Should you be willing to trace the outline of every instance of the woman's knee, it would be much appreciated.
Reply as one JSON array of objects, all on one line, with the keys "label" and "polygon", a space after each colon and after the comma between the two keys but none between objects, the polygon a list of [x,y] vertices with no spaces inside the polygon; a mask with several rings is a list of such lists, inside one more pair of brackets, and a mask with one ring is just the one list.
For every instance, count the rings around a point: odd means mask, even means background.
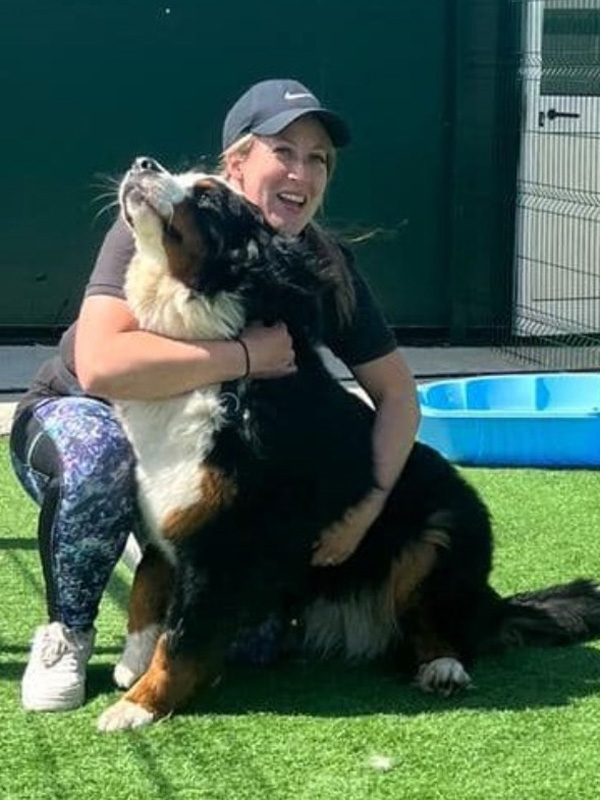
[{"label": "woman's knee", "polygon": [[39,503],[43,499],[44,487],[50,481],[58,481],[64,494],[69,496],[69,504],[90,503],[97,497],[103,502],[121,507],[127,511],[134,494],[134,456],[125,434],[112,409],[104,403],[87,398],[59,398],[38,404],[25,419],[15,421],[11,441],[11,453],[16,474],[26,489]]},{"label": "woman's knee", "polygon": [[84,484],[100,484],[107,490],[131,489],[133,479],[134,456],[130,445],[120,424],[111,408],[105,404],[88,398],[64,398],[53,405],[44,405],[36,413],[36,417],[42,422],[45,433],[55,449],[62,471],[69,474],[74,482]]}]

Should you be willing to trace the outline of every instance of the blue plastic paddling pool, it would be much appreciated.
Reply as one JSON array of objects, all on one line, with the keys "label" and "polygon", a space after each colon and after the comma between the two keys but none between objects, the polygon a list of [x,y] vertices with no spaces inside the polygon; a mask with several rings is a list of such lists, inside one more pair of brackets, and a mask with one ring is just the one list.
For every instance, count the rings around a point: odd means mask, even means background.
[{"label": "blue plastic paddling pool", "polygon": [[515,374],[442,381],[425,384],[419,387],[422,419],[418,439],[434,447],[455,463],[469,465],[589,468],[600,466],[600,373],[546,373],[542,374]]}]

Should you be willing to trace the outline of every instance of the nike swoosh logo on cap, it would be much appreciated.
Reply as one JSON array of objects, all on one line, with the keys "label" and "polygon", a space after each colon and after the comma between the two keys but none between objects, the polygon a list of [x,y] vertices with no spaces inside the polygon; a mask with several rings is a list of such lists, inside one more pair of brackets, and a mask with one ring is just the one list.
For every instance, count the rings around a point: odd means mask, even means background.
[{"label": "nike swoosh logo on cap", "polygon": [[285,92],[284,97],[285,100],[294,100],[304,98],[313,98],[312,94],[304,92],[296,93],[290,92],[289,90]]}]

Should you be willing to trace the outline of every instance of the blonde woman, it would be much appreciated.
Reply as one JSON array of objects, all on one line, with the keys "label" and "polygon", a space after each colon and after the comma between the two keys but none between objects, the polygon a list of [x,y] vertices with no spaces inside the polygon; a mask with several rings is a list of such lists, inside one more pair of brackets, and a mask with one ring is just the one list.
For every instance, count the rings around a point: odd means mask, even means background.
[{"label": "blonde woman", "polygon": [[[61,340],[58,355],[43,366],[19,406],[11,433],[11,452],[14,469],[24,488],[40,506],[38,534],[46,591],[48,622],[37,629],[22,684],[22,706],[31,711],[60,711],[74,708],[84,703],[86,668],[94,648],[96,618],[100,599],[129,534],[136,526],[132,452],[111,407],[112,399],[158,399],[187,392],[206,385],[234,380],[247,374],[246,348],[251,379],[272,380],[296,370],[294,344],[283,322],[270,327],[254,324],[241,333],[245,347],[238,341],[179,342],[138,329],[123,295],[124,274],[133,252],[133,239],[123,220],[119,219],[106,236],[85,292],[78,319]],[[349,555],[376,519],[411,450],[418,423],[414,381],[364,281],[355,270],[350,253],[314,223],[335,164],[336,151],[350,142],[348,128],[338,115],[323,107],[312,91],[295,80],[279,79],[255,83],[231,108],[224,122],[222,171],[232,185],[259,208],[273,229],[294,236],[307,236],[328,255],[337,270],[339,289],[327,312],[322,340],[350,369],[373,403],[377,413],[373,436],[374,469],[373,488],[360,503],[323,534],[313,560],[316,566],[337,563]],[[273,652],[273,632],[266,629],[258,633],[256,661]]]}]

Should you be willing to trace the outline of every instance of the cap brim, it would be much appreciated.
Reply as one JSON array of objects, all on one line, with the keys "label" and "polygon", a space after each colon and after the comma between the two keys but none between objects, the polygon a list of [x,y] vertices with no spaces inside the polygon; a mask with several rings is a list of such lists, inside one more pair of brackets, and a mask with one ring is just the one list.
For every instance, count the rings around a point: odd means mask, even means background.
[{"label": "cap brim", "polygon": [[351,140],[349,129],[339,116],[332,112],[319,107],[315,108],[308,107],[287,110],[278,114],[252,129],[252,132],[261,135],[276,135],[297,119],[308,114],[313,114],[319,119],[325,128],[335,148],[345,147]]}]

